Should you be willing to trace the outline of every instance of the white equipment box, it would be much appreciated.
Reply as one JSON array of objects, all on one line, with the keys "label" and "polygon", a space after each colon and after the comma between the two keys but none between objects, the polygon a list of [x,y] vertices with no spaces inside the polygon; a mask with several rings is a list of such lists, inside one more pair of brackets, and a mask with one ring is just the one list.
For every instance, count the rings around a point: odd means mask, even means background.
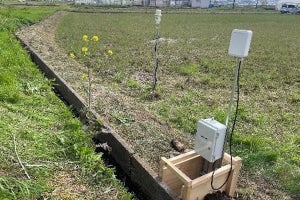
[{"label": "white equipment box", "polygon": [[241,30],[235,29],[232,31],[229,49],[229,55],[241,58],[247,57],[248,55],[249,50],[252,37],[252,31],[248,30]]},{"label": "white equipment box", "polygon": [[211,118],[207,119],[203,119],[198,121],[198,125],[197,130],[195,144],[195,151],[198,153],[209,162],[213,162],[221,158],[223,153],[224,139],[225,141],[226,131],[226,126],[223,124]]}]

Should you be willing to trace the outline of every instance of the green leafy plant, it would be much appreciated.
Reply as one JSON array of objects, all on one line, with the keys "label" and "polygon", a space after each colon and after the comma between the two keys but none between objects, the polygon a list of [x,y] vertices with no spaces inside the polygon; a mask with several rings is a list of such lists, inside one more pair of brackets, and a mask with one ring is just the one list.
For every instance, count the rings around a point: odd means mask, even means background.
[{"label": "green leafy plant", "polygon": [[[87,79],[87,87],[84,86],[84,84],[83,84],[83,88],[86,93],[88,97],[88,111],[91,111],[92,96],[92,92],[93,76],[92,78],[93,70],[93,64],[91,59],[90,58],[96,53],[95,51],[95,47],[99,40],[100,39],[98,35],[94,35],[90,38],[87,34],[83,34],[82,39],[83,43],[81,49],[81,55],[75,56],[77,55],[73,52],[69,53],[70,58],[74,59],[78,57],[78,58],[82,60],[86,68],[86,73],[81,74],[81,81],[86,81]],[[113,56],[113,51],[109,49],[108,51],[107,49],[107,55],[111,56],[112,54]]]},{"label": "green leafy plant", "polygon": [[192,63],[192,64],[185,65],[177,67],[179,68],[178,71],[181,75],[186,76],[195,76],[199,71],[199,67],[197,65]]},{"label": "green leafy plant", "polygon": [[139,84],[138,85],[137,81],[133,80],[135,79],[130,78],[128,80],[127,78],[127,83],[128,87],[133,88],[138,88]]},{"label": "green leafy plant", "polygon": [[131,200],[133,197],[131,193],[129,193],[125,194],[122,198],[122,200]]}]

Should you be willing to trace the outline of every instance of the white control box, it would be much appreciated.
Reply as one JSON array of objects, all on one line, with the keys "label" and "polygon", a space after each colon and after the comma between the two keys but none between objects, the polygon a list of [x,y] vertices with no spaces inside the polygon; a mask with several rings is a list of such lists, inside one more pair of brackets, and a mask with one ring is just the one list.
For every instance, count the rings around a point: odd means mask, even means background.
[{"label": "white control box", "polygon": [[224,139],[225,141],[226,131],[226,126],[223,124],[211,118],[207,119],[203,119],[198,121],[197,131],[196,135],[195,146],[194,150],[198,153],[209,162],[213,162],[221,158],[223,153]]},{"label": "white control box", "polygon": [[231,38],[229,48],[229,55],[241,58],[247,57],[248,55],[249,50],[252,37],[252,31],[248,30],[241,30],[235,29],[232,31]]}]

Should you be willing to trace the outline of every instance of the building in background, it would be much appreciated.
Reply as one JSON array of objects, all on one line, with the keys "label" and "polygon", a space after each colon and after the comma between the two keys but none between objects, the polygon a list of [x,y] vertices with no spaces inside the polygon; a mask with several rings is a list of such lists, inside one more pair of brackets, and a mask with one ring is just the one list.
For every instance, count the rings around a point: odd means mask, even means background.
[{"label": "building in background", "polygon": [[[202,8],[206,8],[224,6],[231,6],[234,1],[236,6],[256,6],[254,7],[261,6],[271,6],[276,7],[279,11],[283,3],[300,3],[300,0],[234,0],[178,0],[43,0],[49,2],[73,2],[78,5],[109,5],[132,6],[140,6],[163,7],[185,7]],[[33,0],[19,0],[22,1],[35,1]]]},{"label": "building in background", "polygon": [[213,5],[211,1],[212,0],[191,0],[191,7],[195,8],[197,7],[204,8],[208,8],[212,6]]}]

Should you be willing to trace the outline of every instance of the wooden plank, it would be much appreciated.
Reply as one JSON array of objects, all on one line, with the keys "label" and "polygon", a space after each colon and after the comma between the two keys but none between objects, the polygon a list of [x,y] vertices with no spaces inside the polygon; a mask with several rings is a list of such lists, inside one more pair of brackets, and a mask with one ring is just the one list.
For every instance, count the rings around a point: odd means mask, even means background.
[{"label": "wooden plank", "polygon": [[[174,191],[178,198],[182,198],[185,200],[203,200],[206,195],[215,191],[211,188],[211,183],[213,172],[207,173],[200,177],[201,166],[206,163],[206,168],[212,170],[212,162],[205,163],[205,159],[204,159],[199,155],[193,151],[186,153],[171,159],[162,158],[161,165],[160,169],[163,177],[163,182],[170,187],[170,189]],[[229,196],[233,196],[236,189],[237,182],[240,168],[241,168],[242,162],[241,158],[237,157],[232,158],[232,168],[230,164],[231,159],[230,155],[225,153],[222,161],[230,163],[216,170],[213,177],[213,185],[216,189],[221,186],[220,191],[225,191]],[[231,174],[228,178],[228,173],[232,170]],[[229,178],[226,184],[223,183]]]},{"label": "wooden plank", "polygon": [[166,158],[162,159],[161,158],[160,164],[159,175],[161,179],[161,180],[164,184],[168,186],[168,187],[176,196],[180,196],[182,192],[182,188],[184,184],[183,183],[180,178],[175,175],[167,166],[166,168],[166,164],[164,161]]},{"label": "wooden plank", "polygon": [[221,158],[217,160],[216,159],[215,163],[212,163],[204,159],[203,162],[201,169],[201,174],[204,175],[208,173],[213,171],[213,166],[215,170],[216,169],[217,169],[221,167],[222,165],[222,160]]},{"label": "wooden plank", "polygon": [[[192,187],[198,187],[196,186],[203,184],[201,183],[205,183],[210,182],[213,172],[211,172],[198,178],[193,180],[192,183]],[[221,168],[217,169],[214,174],[214,178],[216,179],[221,176],[225,174],[227,175],[230,170],[230,165],[226,165]],[[234,170],[234,165],[233,168]]]},{"label": "wooden plank", "polygon": [[185,184],[189,185],[191,181],[191,179],[186,175],[182,172],[176,167],[167,159],[163,157],[161,159],[165,162],[165,166],[169,168],[167,169],[170,169],[183,183],[184,184]]},{"label": "wooden plank", "polygon": [[238,179],[240,168],[241,170],[242,163],[242,159],[238,157],[235,158],[234,169],[233,168],[232,172],[229,178],[228,183],[226,187],[226,193],[227,195],[232,197],[232,195],[233,197],[237,186],[237,183]]},{"label": "wooden plank", "polygon": [[186,163],[190,162],[190,161],[198,158],[202,158],[199,154],[195,154],[195,155],[186,156],[188,157],[184,160],[182,159],[173,161],[172,163],[176,166],[183,164],[181,163]]},{"label": "wooden plank", "polygon": [[182,180],[173,173],[169,168],[165,167],[164,167],[162,171],[163,171],[163,175],[162,180],[163,183],[168,186],[168,187],[176,196],[180,196],[181,194],[181,189],[184,184],[183,184]]},{"label": "wooden plank", "polygon": [[200,171],[201,173],[201,168],[203,160],[203,158],[199,156],[190,159],[186,162],[181,162],[175,165],[178,169],[188,176],[192,180],[197,178],[201,176]]},{"label": "wooden plank", "polygon": [[[223,160],[226,164],[230,164],[231,160],[231,158],[230,154],[224,153]],[[233,164],[235,164],[235,162],[238,162],[242,159],[240,157],[236,156],[237,157],[232,157]]]},{"label": "wooden plank", "polygon": [[165,163],[162,158],[160,161],[160,164],[158,165],[160,165],[158,174],[159,178],[161,178],[162,179],[164,175],[163,170],[165,167]]},{"label": "wooden plank", "polygon": [[224,161],[228,163],[230,163],[231,158],[230,154],[226,153],[224,153],[223,158]]},{"label": "wooden plank", "polygon": [[190,151],[186,153],[182,154],[172,158],[168,159],[171,163],[176,164],[176,163],[183,162],[188,159],[196,156],[201,156],[198,154],[193,150],[191,151]]},{"label": "wooden plank", "polygon": [[145,161],[138,156],[139,155],[134,154],[133,156],[132,154],[131,164],[131,168],[130,180],[134,187],[143,195],[140,199],[155,200],[161,199],[166,200],[170,200],[175,199],[175,194],[173,194],[167,190],[165,186],[162,184],[157,175]]},{"label": "wooden plank", "polygon": [[[190,187],[188,192],[186,196],[182,199],[187,200],[195,200],[195,199],[199,200],[203,200],[206,195],[215,191],[211,188],[211,179],[207,179],[207,180],[196,186],[193,184],[192,183],[192,187]],[[218,187],[222,185],[225,181],[227,177],[227,173],[225,173],[217,177],[214,177],[214,180],[213,185],[216,187]],[[220,190],[220,191],[224,191],[225,190],[225,186],[223,186]]]}]

